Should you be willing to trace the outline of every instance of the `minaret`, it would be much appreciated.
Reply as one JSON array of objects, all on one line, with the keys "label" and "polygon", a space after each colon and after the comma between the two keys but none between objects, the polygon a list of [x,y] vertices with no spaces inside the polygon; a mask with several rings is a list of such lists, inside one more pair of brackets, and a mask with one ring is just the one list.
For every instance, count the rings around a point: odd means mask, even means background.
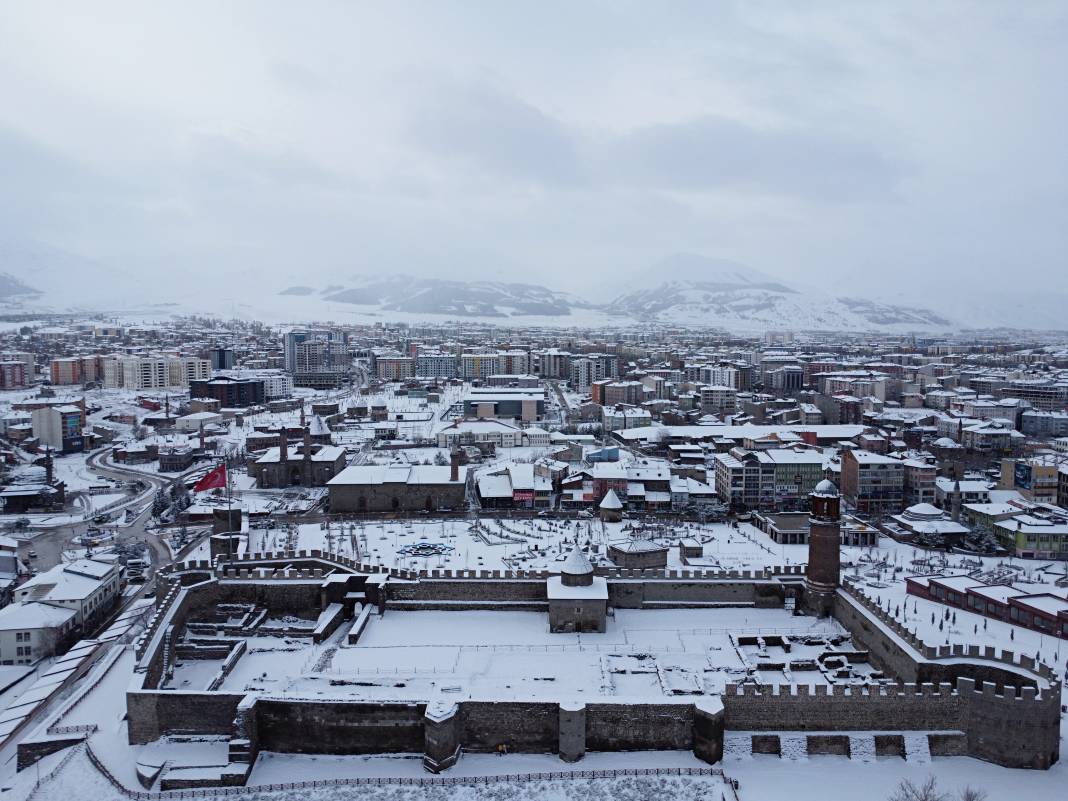
[{"label": "minaret", "polygon": [[840,497],[837,487],[827,479],[818,483],[810,496],[810,525],[805,585],[804,608],[809,613],[822,618],[832,614],[836,590],[840,579]]},{"label": "minaret", "polygon": [[953,521],[959,523],[960,521],[962,505],[962,493],[959,479],[956,479],[951,495],[951,517]]},{"label": "minaret", "polygon": [[312,443],[309,429],[306,426],[303,431],[302,479],[302,486],[307,487],[312,487]]}]

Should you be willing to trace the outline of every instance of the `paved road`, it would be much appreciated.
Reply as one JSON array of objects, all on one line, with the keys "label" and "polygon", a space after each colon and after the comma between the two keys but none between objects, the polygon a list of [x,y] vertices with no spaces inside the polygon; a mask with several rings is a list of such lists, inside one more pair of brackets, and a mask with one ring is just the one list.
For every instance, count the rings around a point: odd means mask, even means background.
[{"label": "paved road", "polygon": [[[117,542],[136,540],[143,542],[148,546],[151,565],[149,576],[159,567],[171,561],[170,553],[156,535],[146,530],[146,526],[151,523],[151,500],[158,489],[169,487],[173,479],[105,463],[103,458],[107,451],[99,451],[90,455],[86,461],[87,467],[96,474],[125,481],[140,480],[146,484],[146,488],[110,512],[122,514],[126,509],[141,510],[137,517],[130,525],[115,528]],[[91,525],[89,520],[31,532],[32,538],[20,545],[20,556],[35,569],[40,572],[60,563],[63,551],[74,549],[73,541],[87,532]],[[28,558],[31,550],[37,554],[36,558]]]}]

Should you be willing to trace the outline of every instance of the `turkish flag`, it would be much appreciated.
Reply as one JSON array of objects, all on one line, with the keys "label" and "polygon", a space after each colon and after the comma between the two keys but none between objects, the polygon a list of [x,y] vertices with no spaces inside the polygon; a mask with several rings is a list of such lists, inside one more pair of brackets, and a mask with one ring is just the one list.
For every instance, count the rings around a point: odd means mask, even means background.
[{"label": "turkish flag", "polygon": [[225,487],[227,482],[226,464],[221,464],[209,472],[200,480],[194,485],[194,492],[198,492]]}]

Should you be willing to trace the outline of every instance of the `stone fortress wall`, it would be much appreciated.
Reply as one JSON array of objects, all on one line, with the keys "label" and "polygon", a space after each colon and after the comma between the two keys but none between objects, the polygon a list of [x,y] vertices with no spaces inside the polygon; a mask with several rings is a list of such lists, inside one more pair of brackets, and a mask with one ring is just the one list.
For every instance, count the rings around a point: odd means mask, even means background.
[{"label": "stone fortress wall", "polygon": [[[658,703],[629,703],[615,700],[539,702],[460,701],[454,704],[327,700],[158,689],[170,652],[187,618],[220,603],[252,603],[276,610],[316,615],[346,581],[328,581],[329,574],[347,574],[364,589],[365,603],[381,610],[434,608],[545,609],[547,573],[472,571],[389,571],[388,581],[378,569],[319,551],[245,555],[229,564],[204,562],[177,564],[161,576],[158,589],[159,610],[136,647],[139,660],[127,697],[130,742],[145,743],[168,733],[230,734],[232,761],[253,761],[259,749],[324,753],[422,752],[429,770],[447,769],[460,751],[492,751],[502,745],[515,752],[557,752],[565,759],[579,759],[586,750],[691,749],[708,762],[720,760],[726,732],[750,732],[754,750],[774,750],[775,732],[803,732],[813,753],[841,753],[847,739],[833,732],[882,732],[875,748],[892,754],[901,732],[927,732],[933,754],[966,754],[1010,767],[1049,768],[1059,757],[1060,684],[1049,669],[1026,657],[975,647],[940,648],[926,645],[847,583],[836,592],[834,615],[880,668],[900,682],[882,687],[728,685],[723,697],[669,697]],[[710,607],[729,605],[779,606],[796,591],[801,567],[750,572],[599,570],[608,580],[610,606],[625,608]]]}]

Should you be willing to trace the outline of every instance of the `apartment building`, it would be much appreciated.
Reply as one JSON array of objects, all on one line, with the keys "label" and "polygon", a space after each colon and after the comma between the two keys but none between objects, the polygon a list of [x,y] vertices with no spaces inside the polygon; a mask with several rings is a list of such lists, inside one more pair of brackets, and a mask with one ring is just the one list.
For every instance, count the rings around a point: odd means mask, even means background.
[{"label": "apartment building", "polygon": [[[609,381],[618,375],[618,360],[616,356],[607,354],[574,355],[570,361],[568,378],[570,386],[576,391],[585,393],[591,391],[592,385],[605,381]],[[602,403],[609,402],[605,399]]]},{"label": "apartment building", "polygon": [[505,375],[524,375],[531,373],[531,361],[530,354],[526,351],[515,349],[511,349],[498,352],[497,357],[497,369],[495,373]]},{"label": "apartment building", "polygon": [[551,349],[537,350],[532,353],[532,371],[541,378],[556,379],[570,379],[570,363],[573,355],[568,352],[552,348]]},{"label": "apartment building", "polygon": [[168,386],[189,386],[191,382],[208,380],[211,376],[211,360],[197,357],[180,356],[176,357],[166,357],[168,376]]},{"label": "apartment building", "polygon": [[0,609],[0,665],[30,665],[54,655],[68,642],[73,639],[76,629],[76,615],[73,610],[45,603],[30,602],[12,604]]},{"label": "apartment building", "polygon": [[1027,436],[1039,438],[1052,438],[1068,436],[1068,413],[1036,410],[1027,410],[1022,412],[1020,420],[1020,432]]},{"label": "apartment building", "polygon": [[23,388],[28,385],[26,368],[24,362],[13,360],[0,361],[0,389],[14,389]]},{"label": "apartment building", "polygon": [[53,385],[75,385],[83,383],[82,364],[82,359],[77,357],[69,358],[53,358],[50,364],[50,380]]},{"label": "apartment building", "polygon": [[430,352],[418,352],[415,358],[415,376],[423,378],[456,378],[459,372],[458,361],[455,355],[446,353]]},{"label": "apartment building", "polygon": [[602,410],[602,424],[605,431],[610,432],[650,426],[652,422],[652,415],[648,410],[629,406],[618,406],[614,407],[604,406]]},{"label": "apartment building", "polygon": [[27,383],[33,383],[33,380],[36,376],[36,365],[33,354],[27,350],[4,350],[0,355],[0,362],[22,362],[22,374],[25,378]]},{"label": "apartment building", "polygon": [[937,467],[933,464],[917,459],[903,460],[903,504],[907,507],[925,503],[935,505],[935,481],[937,477]]},{"label": "apartment building", "polygon": [[388,381],[399,381],[411,378],[416,375],[416,360],[411,357],[399,356],[392,356],[388,357],[379,357],[375,359],[375,370],[378,378]]},{"label": "apartment building", "polygon": [[210,398],[216,400],[222,408],[244,408],[265,402],[266,398],[263,380],[249,376],[236,377],[228,375],[218,375],[210,379],[193,380],[190,384],[190,398]]},{"label": "apartment building", "polygon": [[84,631],[89,630],[111,609],[120,592],[120,574],[117,564],[89,559],[80,559],[76,561],[58,565],[33,577],[16,589],[15,597],[18,602],[25,603],[34,601],[73,611],[75,625]]},{"label": "apartment building", "polygon": [[39,440],[41,444],[63,453],[80,452],[84,450],[84,439],[82,431],[83,411],[78,405],[50,405],[35,409],[31,413],[33,433]]},{"label": "apartment building", "polygon": [[336,388],[348,381],[352,372],[352,360],[348,344],[348,338],[346,332],[330,329],[297,329],[286,333],[283,338],[284,369],[292,375],[293,384],[297,386],[324,389]]},{"label": "apartment building", "polygon": [[1068,382],[1058,381],[1050,379],[1019,379],[1010,381],[1004,386],[998,389],[996,394],[1002,398],[1014,398],[1026,401],[1034,408],[1044,411],[1065,411],[1068,407]]},{"label": "apartment building", "polygon": [[841,484],[842,496],[855,507],[858,513],[879,516],[899,512],[903,508],[904,488],[904,466],[901,460],[862,450],[845,450],[842,455]]},{"label": "apartment building", "polygon": [[1004,490],[1017,490],[1025,499],[1038,503],[1056,504],[1058,500],[1059,470],[1061,465],[1061,457],[1052,455],[1039,455],[1026,459],[1006,459],[1001,461],[1001,473],[998,488]]},{"label": "apartment building", "polygon": [[737,412],[737,392],[734,388],[724,385],[713,385],[700,387],[699,399],[701,411],[705,413],[732,415]]},{"label": "apartment building", "polygon": [[498,372],[496,353],[466,353],[460,355],[459,364],[459,377],[467,381],[484,380]]},{"label": "apartment building", "polygon": [[626,405],[633,406],[641,405],[645,397],[645,387],[640,381],[617,381],[606,384],[603,388],[603,405],[608,406]]},{"label": "apartment building", "polygon": [[716,494],[722,501],[735,509],[779,510],[804,508],[816,484],[824,478],[824,456],[815,450],[789,448],[757,450],[736,447],[725,453],[716,454],[713,458]]}]

